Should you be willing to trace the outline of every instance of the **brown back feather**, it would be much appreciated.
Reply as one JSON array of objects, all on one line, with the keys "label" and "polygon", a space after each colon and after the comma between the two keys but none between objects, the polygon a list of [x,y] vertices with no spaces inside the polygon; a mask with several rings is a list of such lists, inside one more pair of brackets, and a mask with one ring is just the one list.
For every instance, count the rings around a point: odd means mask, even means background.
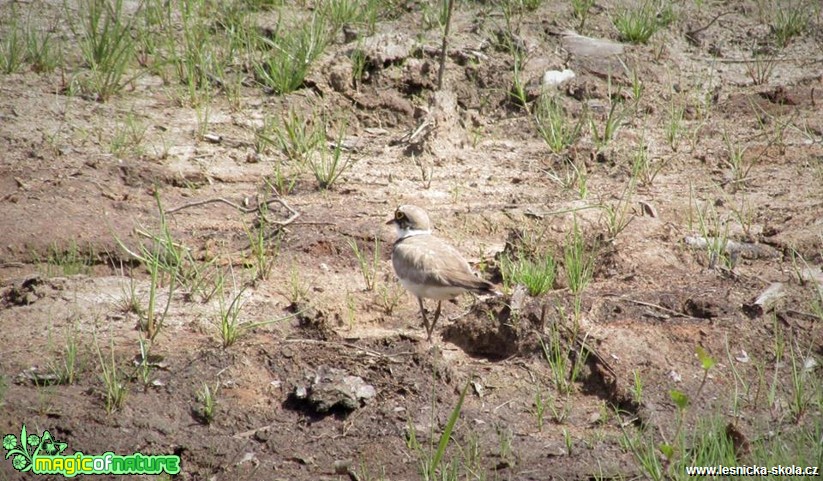
[{"label": "brown back feather", "polygon": [[[395,252],[393,259],[396,271],[400,267],[395,259],[401,256],[407,259],[419,269],[405,271],[404,276],[414,283],[442,286],[454,286],[477,292],[495,292],[493,284],[474,275],[468,264],[458,251],[449,245],[430,235],[418,235],[399,240],[395,244]],[[429,273],[422,270],[423,264],[429,266]]]}]

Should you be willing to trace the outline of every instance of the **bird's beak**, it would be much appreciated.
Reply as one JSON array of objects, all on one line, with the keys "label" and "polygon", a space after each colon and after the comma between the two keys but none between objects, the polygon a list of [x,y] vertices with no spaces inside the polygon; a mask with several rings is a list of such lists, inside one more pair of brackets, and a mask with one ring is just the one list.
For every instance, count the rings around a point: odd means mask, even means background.
[{"label": "bird's beak", "polygon": [[390,225],[395,223],[396,222],[395,219],[391,219],[389,220],[384,224],[386,225]]}]

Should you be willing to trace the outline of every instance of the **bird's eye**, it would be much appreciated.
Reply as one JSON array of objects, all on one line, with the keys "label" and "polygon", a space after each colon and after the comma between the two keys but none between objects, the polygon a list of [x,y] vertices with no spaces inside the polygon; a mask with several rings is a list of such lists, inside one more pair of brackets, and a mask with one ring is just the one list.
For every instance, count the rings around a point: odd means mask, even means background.
[{"label": "bird's eye", "polygon": [[395,214],[395,218],[398,220],[402,220],[404,217],[405,219],[405,215],[402,211],[398,210]]}]

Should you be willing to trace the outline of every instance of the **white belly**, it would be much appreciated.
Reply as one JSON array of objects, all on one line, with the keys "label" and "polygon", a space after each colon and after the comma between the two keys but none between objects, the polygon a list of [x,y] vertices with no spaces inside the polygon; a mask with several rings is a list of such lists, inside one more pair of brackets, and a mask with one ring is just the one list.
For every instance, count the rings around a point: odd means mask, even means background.
[{"label": "white belly", "polygon": [[418,297],[439,300],[445,300],[454,298],[467,291],[464,288],[451,286],[431,286],[423,284],[419,284],[411,282],[405,279],[400,278],[401,284],[408,290]]}]

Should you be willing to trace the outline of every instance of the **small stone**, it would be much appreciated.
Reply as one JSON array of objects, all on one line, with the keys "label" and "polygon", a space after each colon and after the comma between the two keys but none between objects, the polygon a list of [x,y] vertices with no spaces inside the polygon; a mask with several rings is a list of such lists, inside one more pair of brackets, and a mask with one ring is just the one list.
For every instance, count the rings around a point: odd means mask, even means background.
[{"label": "small stone", "polygon": [[483,385],[479,382],[472,379],[471,383],[474,390],[477,395],[477,396],[482,398],[485,393],[485,389]]},{"label": "small stone", "polygon": [[372,385],[368,384],[360,377],[349,375],[344,370],[322,366],[315,373],[307,376],[308,384],[296,386],[293,392],[293,398],[300,400],[307,400],[316,413],[325,413],[337,408],[350,411],[358,408],[370,399],[376,396],[376,390]]},{"label": "small stone", "polygon": [[259,429],[253,433],[253,439],[259,442],[264,443],[268,441],[270,437],[269,434],[268,429]]},{"label": "small stone", "polygon": [[351,464],[352,460],[336,460],[333,464],[333,469],[335,474],[344,475],[342,474],[347,474],[350,472]]},{"label": "small stone", "polygon": [[648,216],[654,218],[658,217],[656,210],[650,203],[643,201],[639,201],[643,215]]},{"label": "small stone", "polygon": [[547,87],[556,87],[575,77],[577,75],[571,69],[565,69],[561,71],[557,70],[549,70],[544,73],[542,79],[542,84]]}]

